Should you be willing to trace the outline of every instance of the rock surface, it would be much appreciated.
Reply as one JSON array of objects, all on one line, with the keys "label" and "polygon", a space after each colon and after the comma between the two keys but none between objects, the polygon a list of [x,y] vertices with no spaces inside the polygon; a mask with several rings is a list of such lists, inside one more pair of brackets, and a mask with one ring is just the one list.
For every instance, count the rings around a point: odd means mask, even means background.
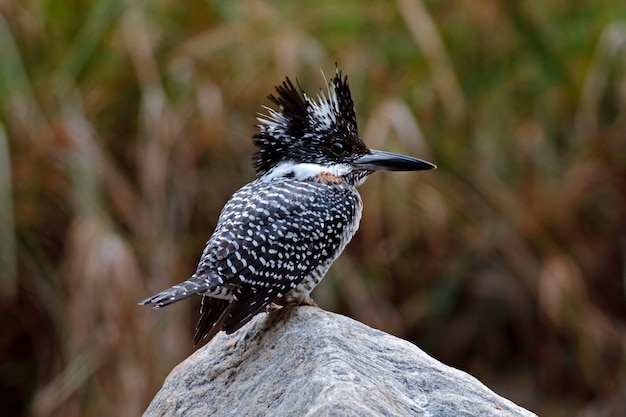
[{"label": "rock surface", "polygon": [[313,307],[297,307],[255,317],[252,322],[232,335],[218,334],[213,341],[196,352],[172,371],[146,411],[145,416],[436,416],[534,416],[534,414],[497,395],[470,375],[440,363],[410,343],[374,329],[348,318]]}]

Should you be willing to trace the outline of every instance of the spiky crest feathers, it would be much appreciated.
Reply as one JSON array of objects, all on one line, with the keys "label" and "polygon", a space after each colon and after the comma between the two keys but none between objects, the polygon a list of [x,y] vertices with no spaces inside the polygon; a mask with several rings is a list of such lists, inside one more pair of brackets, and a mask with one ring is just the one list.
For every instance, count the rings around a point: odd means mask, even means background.
[{"label": "spiky crest feathers", "polygon": [[288,77],[280,85],[275,87],[277,95],[271,94],[267,97],[279,109],[263,106],[268,114],[259,114],[257,127],[259,131],[253,138],[254,144],[260,149],[253,156],[254,165],[257,175],[263,175],[282,162],[289,162],[285,158],[297,147],[306,149],[314,140],[329,136],[349,136],[358,138],[356,117],[347,78],[337,69],[335,76],[327,86],[327,91],[320,90],[317,96],[317,100],[310,98],[297,82],[297,88]]}]

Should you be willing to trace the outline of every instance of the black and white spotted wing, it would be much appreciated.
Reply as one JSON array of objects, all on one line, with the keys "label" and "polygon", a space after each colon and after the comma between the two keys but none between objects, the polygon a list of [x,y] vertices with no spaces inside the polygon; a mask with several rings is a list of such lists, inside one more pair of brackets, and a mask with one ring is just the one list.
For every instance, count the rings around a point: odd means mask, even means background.
[{"label": "black and white spotted wing", "polygon": [[338,256],[341,249],[345,230],[353,228],[345,227],[354,221],[356,207],[360,204],[358,195],[354,189],[345,185],[280,179],[276,179],[244,187],[232,197],[219,220],[216,232],[210,240],[205,251],[205,256],[199,266],[196,276],[213,276],[207,292],[208,296],[224,287],[232,291],[232,302],[222,328],[229,333],[238,329],[269,304],[295,288],[304,278],[321,265],[329,265]]},{"label": "black and white spotted wing", "polygon": [[[328,183],[280,178],[268,180],[258,180],[245,186],[233,195],[224,208],[215,231],[207,244],[196,272],[190,279],[142,302],[163,306],[195,294],[205,294],[203,312],[210,315],[210,321],[220,321],[219,328],[229,333],[238,329],[273,301],[283,296],[296,287],[308,275],[321,268],[325,271],[350,239],[345,239],[347,233],[351,236],[356,230],[354,223],[357,209],[360,205],[360,198],[354,188],[341,183]],[[216,324],[206,322],[203,315],[198,326],[198,333],[209,333]],[[220,316],[212,302],[224,305],[224,313]]]}]

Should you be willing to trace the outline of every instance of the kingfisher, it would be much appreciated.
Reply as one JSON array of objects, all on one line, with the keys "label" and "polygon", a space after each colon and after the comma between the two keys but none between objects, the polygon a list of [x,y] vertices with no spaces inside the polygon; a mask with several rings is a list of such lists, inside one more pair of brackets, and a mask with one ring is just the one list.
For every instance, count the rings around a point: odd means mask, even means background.
[{"label": "kingfisher", "polygon": [[202,296],[200,315],[193,344],[205,339],[211,340],[220,330],[230,334],[241,328],[260,312],[291,305],[315,305],[309,294],[321,281],[334,261],[342,252],[357,231],[362,213],[362,201],[356,187],[375,171],[415,171],[437,168],[434,164],[412,157],[368,148],[358,134],[356,116],[347,77],[338,68],[325,92],[321,89],[314,99],[299,86],[295,86],[288,77],[267,97],[276,108],[263,106],[265,113],[259,115],[257,129],[252,141],[258,150],[252,157],[257,178],[234,193],[222,210],[214,232],[207,242],[196,271],[189,279],[142,301],[140,305],[152,305],[156,309],[198,294]]}]

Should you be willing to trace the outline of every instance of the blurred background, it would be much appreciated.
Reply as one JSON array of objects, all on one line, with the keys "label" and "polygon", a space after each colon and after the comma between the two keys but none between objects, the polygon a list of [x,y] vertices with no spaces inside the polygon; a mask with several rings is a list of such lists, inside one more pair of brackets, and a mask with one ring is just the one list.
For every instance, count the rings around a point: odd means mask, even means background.
[{"label": "blurred background", "polygon": [[311,95],[325,86],[321,71],[331,78],[337,64],[349,78],[362,137],[370,147],[414,155],[438,164],[438,171],[373,175],[361,188],[365,207],[360,232],[313,295],[321,306],[408,340],[445,363],[473,374],[496,392],[543,416],[625,416],[626,412],[626,3],[621,0],[302,1],[132,0],[0,0],[0,396],[4,416],[140,416],[172,368],[193,352],[192,338],[200,303],[194,299],[156,312],[136,302],[191,275],[227,197],[255,176],[249,160],[255,117],[284,76],[296,78]]}]

